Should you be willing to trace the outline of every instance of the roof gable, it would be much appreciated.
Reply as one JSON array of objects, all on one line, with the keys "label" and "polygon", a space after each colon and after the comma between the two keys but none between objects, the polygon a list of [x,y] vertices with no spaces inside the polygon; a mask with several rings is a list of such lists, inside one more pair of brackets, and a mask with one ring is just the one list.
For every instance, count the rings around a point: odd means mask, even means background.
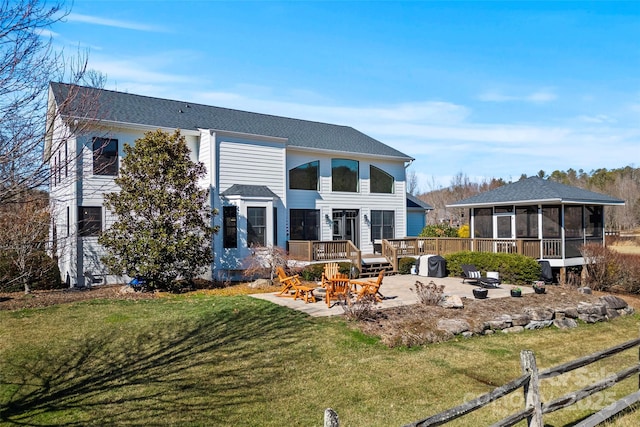
[{"label": "roof gable", "polygon": [[[135,124],[187,130],[208,129],[283,138],[288,139],[288,146],[293,147],[383,156],[406,161],[413,160],[411,157],[351,127],[250,112],[211,106],[181,101],[157,98],[120,92],[90,88],[59,83],[51,83],[52,92],[58,105],[66,99],[70,90],[78,91],[77,99],[81,100],[91,96],[98,97],[96,119],[127,124]],[[87,113],[81,109],[79,100],[67,110],[66,115],[73,117],[84,117]]]},{"label": "roof gable", "polygon": [[407,193],[406,207],[409,208],[420,208],[426,210],[433,210],[434,208],[429,204],[414,196],[410,193]]},{"label": "roof gable", "polygon": [[614,205],[624,204],[624,201],[610,196],[575,187],[562,184],[554,181],[542,179],[538,177],[529,177],[477,195],[469,198],[458,201],[447,206],[455,207],[509,204],[519,204],[535,202],[564,203],[576,203]]}]

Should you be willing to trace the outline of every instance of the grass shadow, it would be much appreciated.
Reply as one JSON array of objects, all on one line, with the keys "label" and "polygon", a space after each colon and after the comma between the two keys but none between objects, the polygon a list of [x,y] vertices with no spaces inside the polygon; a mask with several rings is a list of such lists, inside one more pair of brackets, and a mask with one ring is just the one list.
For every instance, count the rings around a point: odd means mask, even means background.
[{"label": "grass shadow", "polygon": [[264,303],[254,303],[255,310],[247,310],[244,305],[206,312],[152,325],[117,323],[76,343],[56,346],[48,344],[18,349],[0,362],[0,420],[13,424],[72,425],[128,423],[145,424],[154,419],[163,424],[184,423],[223,424],[225,415],[234,411],[234,405],[251,403],[264,397],[254,391],[267,388],[269,383],[280,377],[290,353],[281,354],[279,350],[301,339],[305,316]]}]

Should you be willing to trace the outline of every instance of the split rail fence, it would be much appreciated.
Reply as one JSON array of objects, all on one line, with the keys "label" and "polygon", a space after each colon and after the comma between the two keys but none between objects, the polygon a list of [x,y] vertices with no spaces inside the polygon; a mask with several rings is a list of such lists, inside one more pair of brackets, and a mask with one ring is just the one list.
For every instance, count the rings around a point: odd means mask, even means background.
[{"label": "split rail fence", "polygon": [[[527,419],[528,427],[544,427],[543,415],[568,407],[596,393],[603,391],[632,376],[640,373],[640,362],[578,390],[572,391],[549,402],[542,402],[540,395],[540,381],[558,376],[589,365],[624,351],[640,346],[640,338],[542,371],[538,371],[534,352],[527,350],[522,351],[520,356],[523,375],[477,398],[443,412],[409,424],[404,427],[429,427],[442,425],[482,408],[495,401],[521,388],[524,392],[525,408],[495,423],[491,427],[509,427]],[[593,427],[640,402],[640,376],[639,378],[639,390],[624,397],[578,423],[573,427]],[[324,427],[339,427],[338,415],[329,407],[324,413]]]}]

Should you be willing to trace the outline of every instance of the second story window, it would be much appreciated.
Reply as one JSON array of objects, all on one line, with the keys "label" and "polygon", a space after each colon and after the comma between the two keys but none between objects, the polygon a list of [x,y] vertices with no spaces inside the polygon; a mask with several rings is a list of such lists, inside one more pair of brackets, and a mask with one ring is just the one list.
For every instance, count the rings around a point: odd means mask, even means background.
[{"label": "second story window", "polygon": [[332,191],[345,192],[358,192],[359,170],[359,162],[355,160],[343,159],[332,159]]},{"label": "second story window", "polygon": [[314,190],[318,190],[319,165],[319,161],[313,161],[294,168],[289,171],[289,189]]},{"label": "second story window", "polygon": [[374,166],[370,166],[370,193],[393,193],[394,187],[394,178],[389,174],[381,169]]},{"label": "second story window", "polygon": [[93,140],[93,175],[101,175],[114,176],[118,174],[118,139],[101,138],[95,137]]}]

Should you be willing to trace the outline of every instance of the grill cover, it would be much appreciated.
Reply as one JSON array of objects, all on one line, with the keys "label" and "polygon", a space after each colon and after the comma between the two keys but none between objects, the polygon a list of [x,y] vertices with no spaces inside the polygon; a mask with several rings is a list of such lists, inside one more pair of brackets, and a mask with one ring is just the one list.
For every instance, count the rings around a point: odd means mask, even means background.
[{"label": "grill cover", "polygon": [[541,274],[540,279],[544,281],[546,283],[553,283],[553,279],[554,279],[551,266],[550,265],[549,261],[543,260],[539,260],[538,262],[541,268]]},{"label": "grill cover", "polygon": [[443,257],[439,256],[430,256],[428,259],[428,277],[435,277],[439,278],[446,277],[446,261]]}]

